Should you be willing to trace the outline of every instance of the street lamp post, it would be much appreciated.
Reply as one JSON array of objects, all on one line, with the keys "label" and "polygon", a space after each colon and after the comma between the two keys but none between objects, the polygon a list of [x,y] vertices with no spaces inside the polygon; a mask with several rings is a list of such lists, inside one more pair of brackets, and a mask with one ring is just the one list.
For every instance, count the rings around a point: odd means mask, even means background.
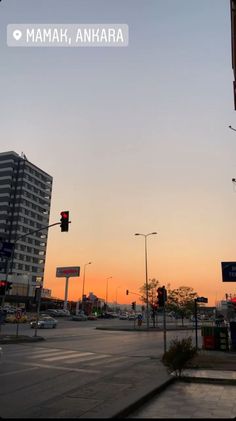
[{"label": "street lamp post", "polygon": [[84,299],[83,301],[84,295],[85,279],[85,274],[86,266],[92,263],[93,262],[89,262],[85,264],[84,264],[83,279],[82,294],[82,310],[84,307]]},{"label": "street lamp post", "polygon": [[112,278],[112,276],[109,277],[105,280],[107,280],[106,285],[106,310],[107,312],[108,300],[108,280]]},{"label": "street lamp post", "polygon": [[148,276],[147,259],[147,238],[148,236],[157,234],[157,232],[151,232],[153,233],[143,234],[139,233],[135,233],[135,235],[140,235],[145,237],[145,265],[146,283],[146,304],[147,322],[147,329],[149,329],[149,306],[148,289]]}]

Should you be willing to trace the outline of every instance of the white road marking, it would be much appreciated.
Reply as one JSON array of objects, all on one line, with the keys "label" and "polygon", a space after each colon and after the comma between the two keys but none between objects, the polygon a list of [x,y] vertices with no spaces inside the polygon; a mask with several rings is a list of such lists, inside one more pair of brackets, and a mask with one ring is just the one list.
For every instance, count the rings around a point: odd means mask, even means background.
[{"label": "white road marking", "polygon": [[72,358],[79,357],[79,355],[90,355],[94,354],[89,352],[85,353],[81,353],[81,354],[77,352],[73,351],[69,352],[71,353],[70,355],[68,350],[66,356],[64,352],[64,355],[57,356],[55,357],[43,358],[43,361],[48,361],[46,362],[61,360],[69,358],[67,357]]},{"label": "white road marking", "polygon": [[103,359],[109,357],[108,355],[97,355],[97,357],[94,353],[94,356],[92,356],[84,357],[76,359],[76,357],[73,357],[73,361],[69,360],[70,361],[65,361],[66,364],[72,364],[78,362],[87,362],[99,359]]},{"label": "white road marking", "polygon": [[100,364],[103,364],[104,366],[105,367],[109,365],[109,366],[115,364],[113,365],[117,365],[117,362],[123,361],[127,358],[125,357],[121,357],[113,358],[111,355],[109,360],[104,362],[103,361],[95,362],[97,361],[93,362],[92,362],[88,365],[93,366]]},{"label": "white road marking", "polygon": [[35,358],[41,359],[45,359],[45,357],[49,357],[56,358],[59,354],[59,359],[61,355],[70,356],[70,354],[74,354],[76,352],[78,355],[78,351],[70,351],[58,350],[55,352],[56,351],[51,352],[39,353],[29,356],[30,359],[37,359]]},{"label": "white road marking", "polygon": [[71,367],[70,368],[68,367],[56,366],[47,364],[29,363],[22,363],[22,365],[27,365],[29,366],[34,365],[35,368],[39,367],[40,368],[56,369],[58,370],[76,372],[83,372],[87,373],[96,374],[101,372],[101,370],[100,370],[80,369]]}]

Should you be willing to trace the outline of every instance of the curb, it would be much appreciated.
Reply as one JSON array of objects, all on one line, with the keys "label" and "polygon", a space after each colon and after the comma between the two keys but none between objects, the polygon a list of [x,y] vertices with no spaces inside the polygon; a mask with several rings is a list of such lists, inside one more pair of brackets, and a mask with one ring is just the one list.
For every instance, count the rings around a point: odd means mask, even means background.
[{"label": "curb", "polygon": [[110,417],[112,418],[124,418],[126,417],[138,409],[152,398],[154,397],[163,391],[169,386],[177,380],[177,379],[178,378],[174,377],[167,380],[167,381],[160,385],[156,387],[138,399],[134,402],[128,405],[123,409],[115,414]]},{"label": "curb", "polygon": [[44,337],[38,336],[34,337],[26,336],[18,335],[20,336],[12,335],[6,335],[4,336],[0,336],[0,344],[11,344],[27,342],[36,342],[41,341],[46,339]]},{"label": "curb", "polygon": [[[162,332],[164,328],[158,327],[146,329],[145,327],[140,328],[124,327],[125,328],[117,327],[100,327],[99,326],[95,327],[96,330],[100,330],[117,331],[124,331],[143,332]],[[192,327],[183,326],[185,327],[180,326],[176,328],[174,327],[167,327],[166,331],[189,330],[193,330]]]},{"label": "curb", "polygon": [[212,378],[207,377],[203,378],[204,377],[198,377],[186,376],[182,375],[178,380],[183,382],[190,383],[198,383],[217,384],[232,385],[236,385],[236,379]]}]

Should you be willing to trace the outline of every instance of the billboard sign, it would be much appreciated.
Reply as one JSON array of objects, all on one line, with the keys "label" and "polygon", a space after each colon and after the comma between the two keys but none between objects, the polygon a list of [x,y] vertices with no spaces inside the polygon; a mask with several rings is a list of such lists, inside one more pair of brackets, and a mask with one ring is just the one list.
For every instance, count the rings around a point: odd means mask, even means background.
[{"label": "billboard sign", "polygon": [[236,282],[236,262],[221,262],[222,272],[222,276],[223,282]]},{"label": "billboard sign", "polygon": [[56,268],[56,277],[75,277],[80,276],[80,267],[60,267]]}]

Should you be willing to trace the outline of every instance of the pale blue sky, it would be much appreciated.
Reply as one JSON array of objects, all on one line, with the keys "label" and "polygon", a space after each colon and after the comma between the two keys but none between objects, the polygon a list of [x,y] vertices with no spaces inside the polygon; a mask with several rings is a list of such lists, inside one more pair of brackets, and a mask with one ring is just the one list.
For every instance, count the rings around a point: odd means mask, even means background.
[{"label": "pale blue sky", "polygon": [[[236,134],[227,128],[236,125],[232,84],[230,8],[230,0],[81,0],[4,0],[0,5],[0,47],[1,55],[0,80],[1,150],[23,151],[30,160],[54,177],[51,223],[56,221],[61,210],[70,210],[72,222],[67,238],[56,231],[50,231],[47,261],[49,278],[56,265],[82,264],[91,260],[97,261],[89,270],[93,278],[113,275],[117,285],[130,283],[137,289],[143,279],[143,246],[132,237],[134,232],[158,231],[159,236],[150,248],[150,275],[176,287],[183,284],[198,287],[198,280],[207,295],[233,291],[232,285],[221,285],[220,260],[236,260],[236,195],[230,180],[236,176]],[[129,48],[9,48],[6,44],[6,28],[8,23],[125,23],[129,25]],[[205,294],[200,288],[199,295]]]}]

